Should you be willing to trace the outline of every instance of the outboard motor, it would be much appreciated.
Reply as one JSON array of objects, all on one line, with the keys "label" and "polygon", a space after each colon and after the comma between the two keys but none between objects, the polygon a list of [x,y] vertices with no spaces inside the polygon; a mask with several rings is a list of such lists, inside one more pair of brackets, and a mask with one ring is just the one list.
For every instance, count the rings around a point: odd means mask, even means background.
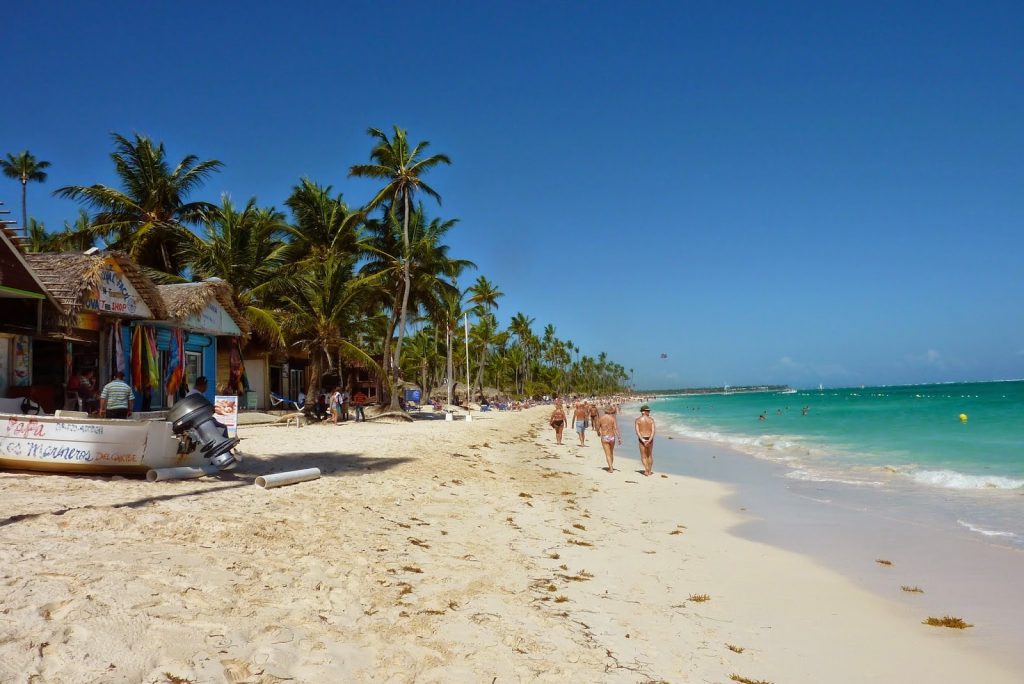
[{"label": "outboard motor", "polygon": [[213,406],[206,398],[199,394],[192,394],[175,403],[168,413],[168,419],[172,425],[172,431],[176,434],[186,434],[198,446],[203,456],[210,459],[211,464],[222,470],[228,470],[233,468],[239,463],[231,451],[239,442],[239,438],[228,438],[226,427],[216,421]]}]

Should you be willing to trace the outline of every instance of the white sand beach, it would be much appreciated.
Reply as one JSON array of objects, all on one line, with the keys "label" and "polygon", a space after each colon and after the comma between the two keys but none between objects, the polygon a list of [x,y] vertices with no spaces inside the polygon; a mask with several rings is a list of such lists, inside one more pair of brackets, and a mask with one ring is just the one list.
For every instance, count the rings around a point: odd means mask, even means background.
[{"label": "white sand beach", "polygon": [[[236,473],[198,480],[151,483],[138,479],[0,472],[0,682],[512,682],[729,682],[731,676],[766,682],[1016,682],[1020,676],[982,654],[973,632],[927,627],[912,609],[872,594],[805,557],[729,534],[745,514],[724,504],[729,488],[693,478],[638,474],[639,462],[619,457],[620,472],[607,474],[596,438],[585,447],[555,446],[545,407],[522,412],[481,414],[473,421],[240,428],[245,461]],[[323,478],[268,491],[251,484],[257,475],[308,467],[320,467]],[[621,454],[637,453],[628,438]]]}]

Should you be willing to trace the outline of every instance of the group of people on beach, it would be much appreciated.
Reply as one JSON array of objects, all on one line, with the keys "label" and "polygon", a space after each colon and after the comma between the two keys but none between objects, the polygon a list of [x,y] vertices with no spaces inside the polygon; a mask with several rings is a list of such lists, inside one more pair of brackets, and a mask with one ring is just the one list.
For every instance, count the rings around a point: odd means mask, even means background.
[{"label": "group of people on beach", "polygon": [[[618,410],[617,404],[613,402],[606,404],[602,415],[596,400],[579,400],[571,406],[572,423],[578,438],[580,447],[586,446],[586,431],[590,426],[597,434],[606,458],[608,473],[614,473],[614,450],[616,445],[622,446],[622,438],[616,415]],[[640,408],[641,415],[634,421],[634,429],[638,440],[640,454],[645,476],[653,475],[653,444],[655,433],[655,421],[651,416],[650,405],[644,404]],[[561,400],[556,400],[549,422],[550,426],[554,429],[557,445],[562,444],[564,430],[569,420],[566,409]]]}]

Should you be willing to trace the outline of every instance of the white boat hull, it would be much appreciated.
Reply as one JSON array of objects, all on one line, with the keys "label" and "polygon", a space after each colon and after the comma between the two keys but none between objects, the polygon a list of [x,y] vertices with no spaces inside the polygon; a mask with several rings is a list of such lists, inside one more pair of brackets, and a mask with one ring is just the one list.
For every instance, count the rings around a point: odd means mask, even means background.
[{"label": "white boat hull", "polygon": [[173,434],[170,422],[159,420],[125,420],[0,414],[0,468],[9,469],[74,473],[101,473],[144,474],[151,469],[188,466],[199,467],[210,464],[197,450],[190,453],[178,453],[179,439]]}]

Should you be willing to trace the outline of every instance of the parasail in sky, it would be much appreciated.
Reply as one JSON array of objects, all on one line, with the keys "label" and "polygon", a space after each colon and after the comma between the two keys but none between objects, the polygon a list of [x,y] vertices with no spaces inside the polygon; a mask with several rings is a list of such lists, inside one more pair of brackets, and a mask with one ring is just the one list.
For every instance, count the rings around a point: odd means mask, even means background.
[{"label": "parasail in sky", "polygon": [[667,353],[661,353],[660,356],[661,359],[667,359],[668,357]]}]

